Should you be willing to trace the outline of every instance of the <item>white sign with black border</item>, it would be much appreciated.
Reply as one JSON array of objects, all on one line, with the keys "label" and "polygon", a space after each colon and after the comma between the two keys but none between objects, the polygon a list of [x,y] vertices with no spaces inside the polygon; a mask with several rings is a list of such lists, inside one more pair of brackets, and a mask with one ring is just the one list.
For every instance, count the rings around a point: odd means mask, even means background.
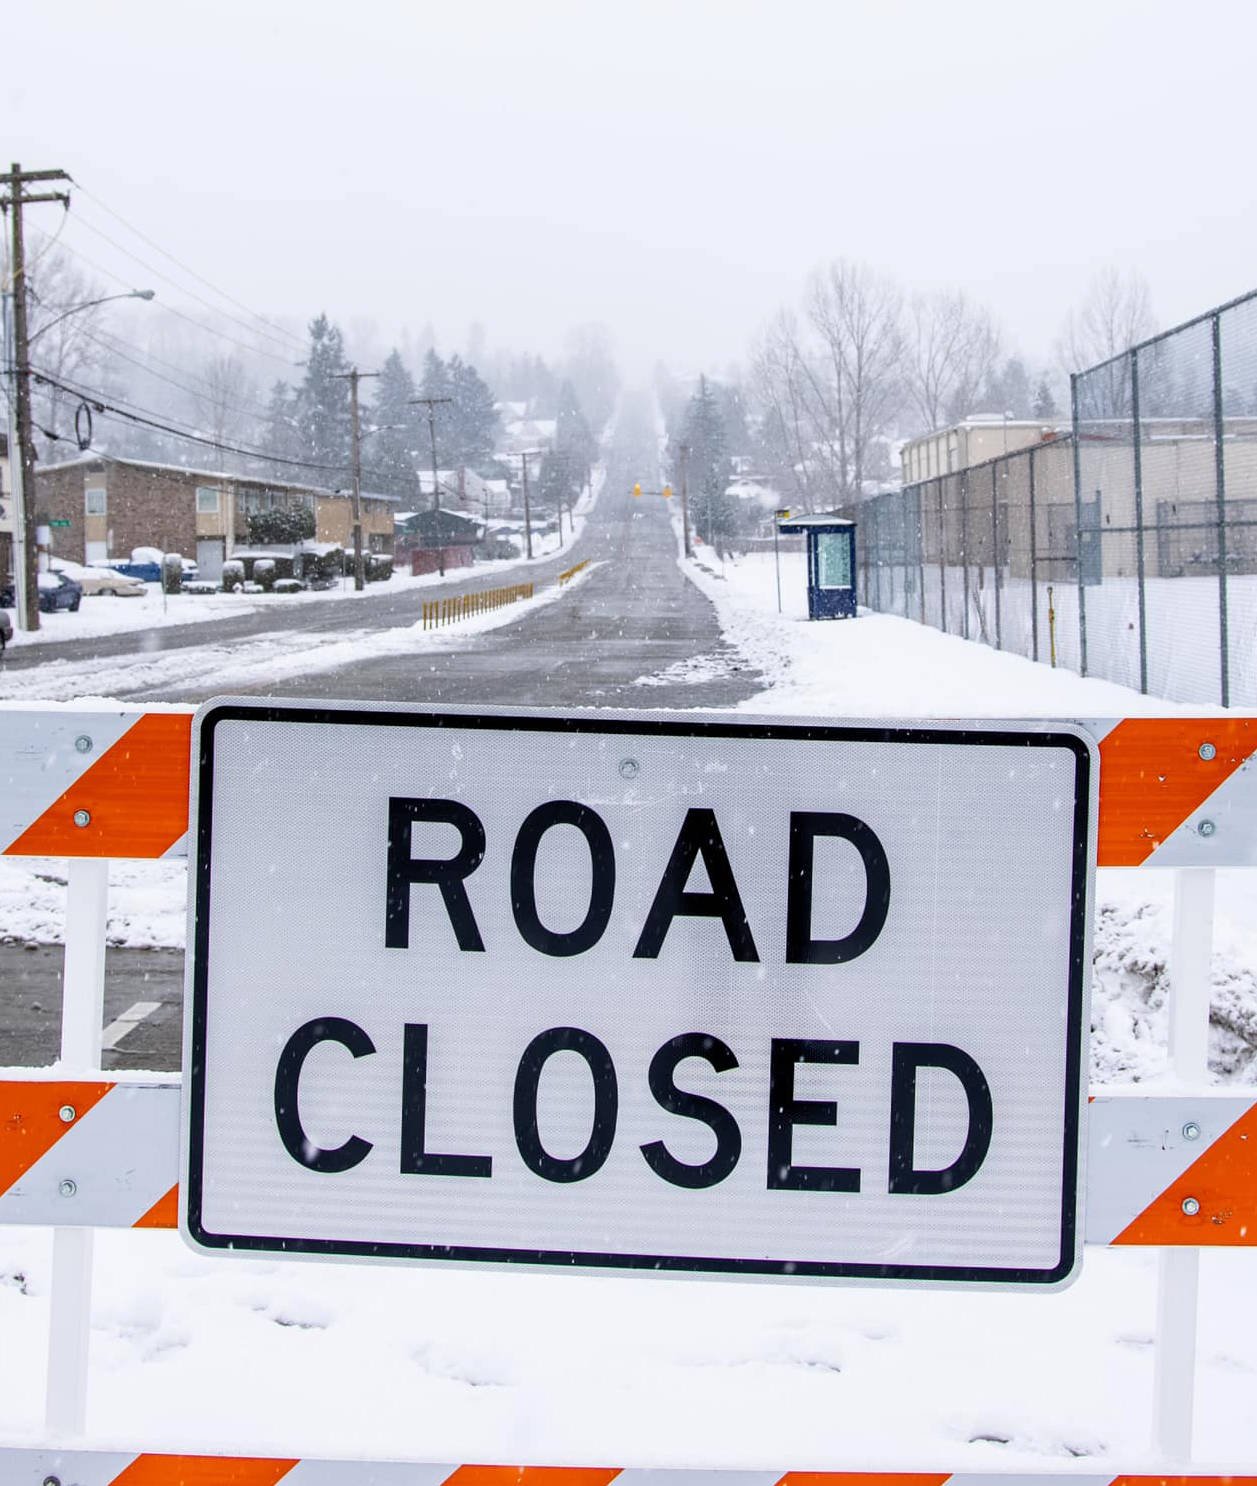
[{"label": "white sign with black border", "polygon": [[1065,723],[855,725],[644,714],[533,715],[219,699],[199,711],[194,729],[181,1231],[200,1250],[745,1277],[1053,1287],[1075,1276],[1083,1230],[1079,1201],[1098,756],[1085,731]]}]

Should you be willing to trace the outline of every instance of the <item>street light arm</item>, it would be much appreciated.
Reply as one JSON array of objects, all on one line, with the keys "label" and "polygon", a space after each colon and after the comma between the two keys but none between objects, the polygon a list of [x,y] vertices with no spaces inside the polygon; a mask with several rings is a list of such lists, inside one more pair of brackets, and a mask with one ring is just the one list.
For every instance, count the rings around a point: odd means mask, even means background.
[{"label": "street light arm", "polygon": [[149,289],[133,290],[126,293],[105,296],[73,306],[66,310],[28,337],[28,345],[34,343],[41,336],[61,322],[75,314],[102,304],[118,300],[134,298],[150,301],[154,298],[156,291]]}]

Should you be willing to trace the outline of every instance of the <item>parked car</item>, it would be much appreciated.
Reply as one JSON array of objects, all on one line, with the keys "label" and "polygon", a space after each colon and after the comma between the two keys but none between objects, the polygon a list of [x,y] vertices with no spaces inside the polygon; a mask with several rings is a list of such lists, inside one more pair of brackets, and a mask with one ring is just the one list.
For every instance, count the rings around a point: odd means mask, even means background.
[{"label": "parked car", "polygon": [[142,597],[147,591],[144,582],[117,572],[112,568],[96,565],[85,566],[62,559],[52,558],[50,564],[52,571],[61,573],[79,585],[86,596],[106,595]]},{"label": "parked car", "polygon": [[38,573],[38,608],[44,612],[53,612],[64,609],[77,613],[80,606],[83,590],[79,583],[56,571],[47,571]]},{"label": "parked car", "polygon": [[2,654],[13,635],[13,629],[10,617],[5,609],[0,608],[0,654]]}]

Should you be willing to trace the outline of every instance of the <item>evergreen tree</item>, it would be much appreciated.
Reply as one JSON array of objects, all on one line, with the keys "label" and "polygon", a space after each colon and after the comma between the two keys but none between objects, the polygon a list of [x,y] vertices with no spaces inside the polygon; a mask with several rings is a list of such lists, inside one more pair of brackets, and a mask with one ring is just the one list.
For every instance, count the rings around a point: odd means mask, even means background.
[{"label": "evergreen tree", "polygon": [[303,451],[297,420],[297,393],[282,380],[276,380],[272,387],[266,413],[261,447],[279,459],[300,459]]},{"label": "evergreen tree", "polygon": [[1036,390],[1033,411],[1034,417],[1042,419],[1055,419],[1058,415],[1058,408],[1046,375],[1041,377]]},{"label": "evergreen tree", "polygon": [[[452,421],[452,402],[417,408],[422,418],[422,455],[419,464],[427,478],[430,467],[432,433],[435,433],[436,458],[439,471],[453,468],[451,431]],[[425,354],[419,392],[420,397],[453,400],[448,368],[435,349],[431,347]],[[434,424],[430,427],[430,415]]]},{"label": "evergreen tree", "polygon": [[579,327],[569,336],[565,375],[572,382],[594,433],[600,435],[615,406],[619,390],[619,377],[612,353],[609,333],[604,325],[592,324]]},{"label": "evergreen tree", "polygon": [[350,370],[339,328],[331,324],[325,314],[320,314],[309,326],[311,343],[303,382],[297,394],[295,419],[302,456],[312,464],[311,478],[321,485],[335,487],[347,479],[351,466],[350,391],[348,380],[342,375]]},{"label": "evergreen tree", "polygon": [[451,415],[447,422],[452,466],[465,466],[479,472],[491,464],[498,427],[498,417],[493,394],[474,368],[454,355],[448,364],[449,395],[454,400],[448,410]]},{"label": "evergreen tree", "polygon": [[416,459],[422,457],[427,422],[419,417],[423,410],[411,403],[416,394],[414,382],[398,350],[394,349],[384,363],[379,378],[374,382],[375,394],[370,413],[371,424],[377,429],[363,447],[363,478],[366,488],[413,502],[418,500],[419,484],[416,472]]},{"label": "evergreen tree", "polygon": [[703,375],[697,390],[689,401],[678,438],[670,451],[671,484],[678,489],[681,476],[679,444],[687,445],[686,473],[690,519],[695,533],[718,551],[724,552],[736,529],[737,511],[726,493],[731,471],[727,450],[727,435],[718,397]]},{"label": "evergreen tree", "polygon": [[574,472],[579,474],[597,458],[598,446],[580,406],[578,399],[570,381],[565,379],[559,390],[556,411],[555,448],[567,456]]}]

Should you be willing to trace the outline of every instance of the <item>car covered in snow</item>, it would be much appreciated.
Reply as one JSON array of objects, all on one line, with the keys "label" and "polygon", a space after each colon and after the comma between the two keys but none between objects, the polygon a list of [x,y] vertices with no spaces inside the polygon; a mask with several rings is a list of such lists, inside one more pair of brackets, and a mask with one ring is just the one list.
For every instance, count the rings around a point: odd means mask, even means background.
[{"label": "car covered in snow", "polygon": [[78,611],[84,591],[78,583],[61,572],[43,571],[38,574],[38,609],[43,612],[55,612],[61,610]]},{"label": "car covered in snow", "polygon": [[51,571],[63,574],[78,584],[85,596],[106,595],[125,597],[142,597],[147,591],[145,583],[139,579],[122,574],[111,568],[98,565],[84,566],[67,560],[54,558],[50,562]]}]

